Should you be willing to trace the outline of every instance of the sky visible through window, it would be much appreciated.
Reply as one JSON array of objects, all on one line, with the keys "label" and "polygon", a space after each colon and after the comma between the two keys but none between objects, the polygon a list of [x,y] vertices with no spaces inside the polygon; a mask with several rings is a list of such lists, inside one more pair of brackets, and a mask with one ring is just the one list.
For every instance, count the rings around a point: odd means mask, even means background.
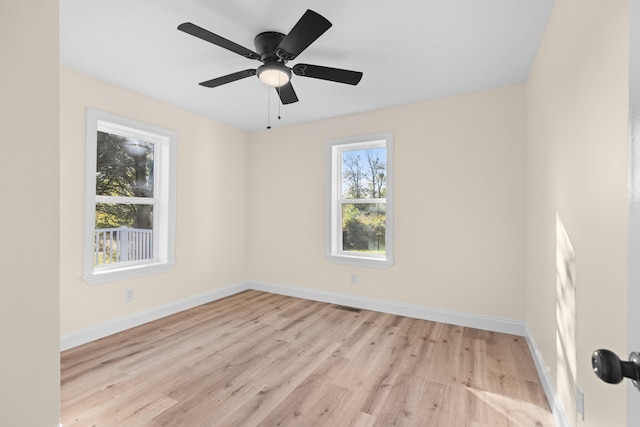
[{"label": "sky visible through window", "polygon": [[386,192],[386,148],[368,148],[366,149],[347,150],[342,152],[342,187],[341,192],[343,198],[351,199],[372,198],[383,198]]}]

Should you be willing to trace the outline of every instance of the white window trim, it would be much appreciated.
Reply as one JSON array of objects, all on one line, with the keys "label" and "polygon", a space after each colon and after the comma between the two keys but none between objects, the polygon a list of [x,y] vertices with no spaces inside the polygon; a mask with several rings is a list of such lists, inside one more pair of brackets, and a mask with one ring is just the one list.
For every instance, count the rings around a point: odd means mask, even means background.
[{"label": "white window trim", "polygon": [[[86,125],[85,196],[84,255],[83,280],[92,285],[144,276],[169,271],[175,263],[176,170],[176,158],[177,132],[105,112],[88,108]],[[120,266],[94,268],[94,250],[95,204],[101,198],[95,194],[97,139],[99,123],[101,127],[105,126],[117,130],[120,135],[131,129],[135,130],[134,135],[145,135],[149,139],[154,139],[159,142],[155,146],[160,149],[155,160],[161,165],[153,170],[162,175],[153,180],[156,187],[155,208],[159,214],[154,214],[154,229],[157,237],[154,241],[154,254],[157,254],[156,259],[140,263],[130,263]]]},{"label": "white window trim", "polygon": [[[331,262],[336,263],[378,268],[390,268],[394,263],[394,254],[393,243],[394,239],[393,166],[393,132],[388,132],[328,140],[326,144],[325,155],[326,175],[325,198],[325,256]],[[385,202],[386,208],[385,255],[364,255],[341,250],[342,228],[332,226],[340,219],[338,196],[340,189],[341,174],[338,168],[340,167],[335,157],[341,147],[349,145],[349,149],[369,147],[375,141],[384,141],[386,148],[386,162],[387,190]],[[368,199],[358,199],[358,203],[365,203]]]}]

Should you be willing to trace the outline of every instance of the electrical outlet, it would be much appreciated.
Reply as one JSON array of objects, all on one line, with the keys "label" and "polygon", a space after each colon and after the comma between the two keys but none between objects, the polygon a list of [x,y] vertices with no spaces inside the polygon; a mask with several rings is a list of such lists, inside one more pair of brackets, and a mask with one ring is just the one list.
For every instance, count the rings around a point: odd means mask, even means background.
[{"label": "electrical outlet", "polygon": [[357,275],[352,273],[350,277],[350,284],[357,284]]},{"label": "electrical outlet", "polygon": [[132,289],[127,289],[125,292],[125,302],[129,302],[133,301],[134,297],[134,290]]}]

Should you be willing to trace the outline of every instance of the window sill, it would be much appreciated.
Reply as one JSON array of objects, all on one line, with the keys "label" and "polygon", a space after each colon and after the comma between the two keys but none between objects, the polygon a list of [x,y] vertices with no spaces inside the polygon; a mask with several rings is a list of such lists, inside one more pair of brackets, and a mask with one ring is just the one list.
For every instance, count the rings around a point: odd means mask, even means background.
[{"label": "window sill", "polygon": [[394,263],[393,259],[376,259],[372,258],[364,257],[341,255],[326,255],[327,260],[332,263],[348,265],[352,265],[364,267],[386,269],[390,268]]},{"label": "window sill", "polygon": [[85,282],[91,285],[95,285],[124,280],[156,274],[172,270],[174,263],[159,263],[140,265],[130,266],[114,269],[108,269],[96,271],[90,274],[87,274],[81,277]]}]

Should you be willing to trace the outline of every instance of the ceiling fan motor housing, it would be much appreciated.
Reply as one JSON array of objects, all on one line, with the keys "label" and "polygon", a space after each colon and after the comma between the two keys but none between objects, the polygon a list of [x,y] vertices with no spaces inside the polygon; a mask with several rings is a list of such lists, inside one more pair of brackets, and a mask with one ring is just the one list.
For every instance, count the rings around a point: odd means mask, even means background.
[{"label": "ceiling fan motor housing", "polygon": [[286,60],[280,58],[276,52],[276,50],[285,36],[284,34],[272,31],[259,33],[254,39],[254,43],[256,51],[260,56],[260,61],[264,62],[264,63],[276,61],[286,62]]}]

